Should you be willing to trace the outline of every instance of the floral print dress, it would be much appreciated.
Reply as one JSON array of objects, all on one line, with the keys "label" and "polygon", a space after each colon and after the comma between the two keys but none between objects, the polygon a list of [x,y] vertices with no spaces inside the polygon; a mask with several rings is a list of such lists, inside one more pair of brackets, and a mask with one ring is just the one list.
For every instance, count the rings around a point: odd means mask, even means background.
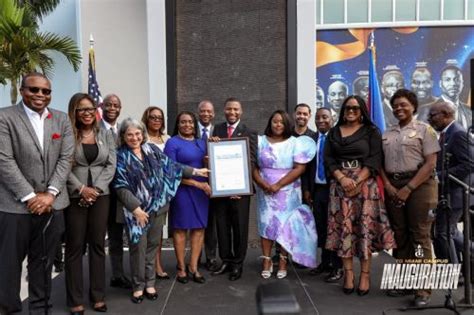
[{"label": "floral print dress", "polygon": [[[267,194],[261,188],[257,187],[257,215],[259,235],[264,238],[278,242],[292,257],[293,261],[309,267],[316,267],[317,245],[317,237],[315,221],[312,211],[308,206],[302,204],[301,181],[298,179],[292,183],[283,187],[276,194]],[[284,141],[276,143],[270,143],[266,136],[258,136],[258,151],[257,156],[260,175],[269,185],[274,184],[292,170],[294,163],[305,164],[312,160],[316,151],[316,144],[310,137],[302,136],[297,138],[293,136]]]}]

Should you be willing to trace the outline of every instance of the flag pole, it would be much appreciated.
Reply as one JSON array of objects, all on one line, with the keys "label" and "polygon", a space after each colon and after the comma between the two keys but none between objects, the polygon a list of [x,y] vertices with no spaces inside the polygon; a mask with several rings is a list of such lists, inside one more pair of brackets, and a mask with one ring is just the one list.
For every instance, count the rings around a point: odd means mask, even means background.
[{"label": "flag pole", "polygon": [[94,39],[92,34],[91,32],[89,40],[91,50],[92,49],[94,48]]}]

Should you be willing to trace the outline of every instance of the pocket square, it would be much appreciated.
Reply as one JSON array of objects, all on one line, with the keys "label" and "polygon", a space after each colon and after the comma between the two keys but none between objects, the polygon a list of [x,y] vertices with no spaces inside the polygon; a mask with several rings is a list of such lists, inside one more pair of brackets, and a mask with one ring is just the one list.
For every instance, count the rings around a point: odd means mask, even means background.
[{"label": "pocket square", "polygon": [[53,141],[54,140],[62,138],[60,137],[62,136],[58,133],[53,133],[52,136]]}]

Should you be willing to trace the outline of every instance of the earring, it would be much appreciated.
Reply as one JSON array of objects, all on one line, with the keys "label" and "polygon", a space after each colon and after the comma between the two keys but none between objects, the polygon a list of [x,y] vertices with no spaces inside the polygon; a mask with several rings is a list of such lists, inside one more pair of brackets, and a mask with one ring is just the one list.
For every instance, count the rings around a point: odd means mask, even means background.
[{"label": "earring", "polygon": [[360,122],[362,123],[364,120],[363,116],[360,116]]}]

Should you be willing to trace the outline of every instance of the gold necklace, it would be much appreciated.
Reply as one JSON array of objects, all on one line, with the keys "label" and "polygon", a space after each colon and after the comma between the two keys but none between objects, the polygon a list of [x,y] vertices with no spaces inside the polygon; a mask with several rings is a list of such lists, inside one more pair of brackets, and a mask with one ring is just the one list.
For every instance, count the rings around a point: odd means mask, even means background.
[{"label": "gold necklace", "polygon": [[84,135],[83,131],[82,133],[81,131],[81,136],[84,140],[84,138],[88,138],[92,135],[94,134],[94,130],[90,130],[92,131],[87,135]]}]

